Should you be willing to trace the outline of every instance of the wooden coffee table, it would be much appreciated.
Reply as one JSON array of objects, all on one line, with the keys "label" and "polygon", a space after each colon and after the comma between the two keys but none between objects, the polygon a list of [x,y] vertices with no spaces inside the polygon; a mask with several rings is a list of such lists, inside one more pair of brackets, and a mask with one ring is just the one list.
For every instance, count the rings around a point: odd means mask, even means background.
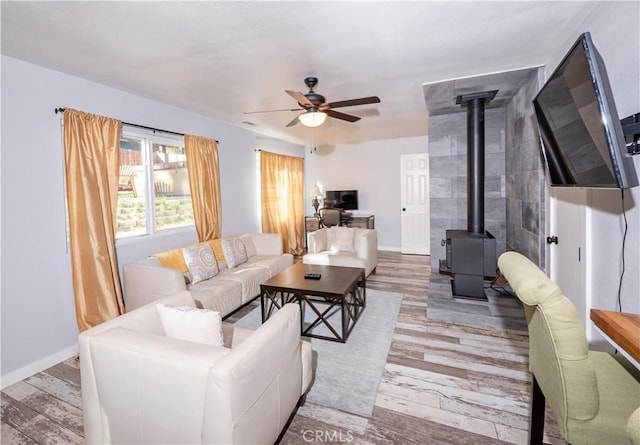
[{"label": "wooden coffee table", "polygon": [[[275,312],[289,302],[295,302],[301,305],[301,334],[304,336],[345,343],[366,304],[366,281],[364,269],[347,267],[315,265],[297,263],[260,285],[261,289],[261,306],[263,323]],[[305,273],[318,273],[322,276],[319,280],[305,279]],[[305,321],[305,311],[313,311],[314,318],[311,322]],[[312,332],[319,327],[325,327],[324,332],[329,331],[326,335]],[[340,313],[340,322],[336,323],[330,316]]]}]

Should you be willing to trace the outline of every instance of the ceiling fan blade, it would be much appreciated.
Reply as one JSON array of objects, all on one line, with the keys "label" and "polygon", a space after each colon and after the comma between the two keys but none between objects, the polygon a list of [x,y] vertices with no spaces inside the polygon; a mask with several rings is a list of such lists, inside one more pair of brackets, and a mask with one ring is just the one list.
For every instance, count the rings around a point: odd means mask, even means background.
[{"label": "ceiling fan blade", "polygon": [[291,96],[299,103],[304,106],[314,107],[314,104],[307,99],[301,92],[298,92],[290,90],[285,90],[285,92]]},{"label": "ceiling fan blade", "polygon": [[368,104],[379,103],[381,102],[378,96],[372,96],[370,97],[366,97],[355,99],[333,102],[328,103],[322,105],[321,109],[326,106],[329,108],[336,108],[352,106]]},{"label": "ceiling fan blade", "polygon": [[296,125],[299,121],[298,116],[296,116],[293,120],[286,125],[286,127],[290,127]]},{"label": "ceiling fan blade", "polygon": [[267,113],[273,112],[292,111],[298,111],[305,110],[302,108],[297,108],[293,109],[289,108],[288,109],[284,109],[268,110],[257,111],[243,112],[243,114],[248,114]]},{"label": "ceiling fan blade", "polygon": [[347,114],[336,111],[329,109],[328,109],[324,111],[328,116],[350,122],[355,122],[361,119],[360,117]]}]

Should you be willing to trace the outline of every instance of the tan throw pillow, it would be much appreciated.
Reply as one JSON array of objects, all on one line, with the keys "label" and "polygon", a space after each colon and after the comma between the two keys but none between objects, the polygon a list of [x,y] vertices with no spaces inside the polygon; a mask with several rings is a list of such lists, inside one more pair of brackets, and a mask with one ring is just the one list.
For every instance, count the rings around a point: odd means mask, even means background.
[{"label": "tan throw pillow", "polygon": [[164,304],[157,304],[156,306],[164,332],[167,337],[216,346],[222,346],[224,345],[221,317],[219,312],[185,306],[181,307],[172,306]]},{"label": "tan throw pillow", "polygon": [[222,239],[218,238],[213,240],[208,241],[208,242],[211,246],[214,252],[216,259],[220,261],[224,259],[224,255],[221,243],[221,240]]},{"label": "tan throw pillow", "polygon": [[328,235],[328,250],[335,252],[355,252],[354,239],[355,241],[355,229],[347,227],[333,226],[329,228]]},{"label": "tan throw pillow", "polygon": [[184,248],[182,250],[185,262],[187,266],[190,278],[191,284],[194,284],[211,278],[218,274],[219,271],[217,262],[212,249],[208,243],[204,243],[197,246]]},{"label": "tan throw pillow", "polygon": [[229,239],[222,239],[221,243],[223,248],[224,255],[228,268],[230,269],[244,263],[248,260],[246,248],[243,242],[240,238],[233,238]]},{"label": "tan throw pillow", "polygon": [[152,255],[154,257],[158,259],[162,265],[164,267],[176,269],[182,272],[186,272],[188,268],[185,262],[183,254],[182,249],[175,249],[168,251],[159,253]]}]

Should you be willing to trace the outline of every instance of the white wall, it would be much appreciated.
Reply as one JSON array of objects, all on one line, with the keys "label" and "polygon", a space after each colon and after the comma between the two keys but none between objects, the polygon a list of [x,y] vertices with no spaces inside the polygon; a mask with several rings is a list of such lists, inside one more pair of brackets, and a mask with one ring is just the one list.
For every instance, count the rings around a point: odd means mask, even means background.
[{"label": "white wall", "polygon": [[[359,144],[342,144],[334,146],[321,146],[315,151],[307,150],[305,162],[307,194],[313,184],[320,182],[324,190],[357,189],[359,193],[359,210],[369,211],[375,214],[375,226],[378,232],[378,243],[381,250],[400,250],[401,242],[400,222],[401,218],[400,193],[400,154],[427,153],[428,140],[427,136],[373,141]],[[310,197],[306,201],[307,215],[313,214]]]},{"label": "white wall", "polygon": [[[69,258],[66,246],[66,238],[60,115],[53,114],[56,107],[68,107],[116,118],[127,122],[218,139],[220,164],[223,214],[222,235],[261,230],[257,214],[255,150],[258,136],[248,130],[68,75],[2,56],[1,193],[1,370],[3,387],[54,364],[73,355],[77,348],[77,331]],[[196,239],[195,230],[186,230],[169,236],[139,239],[118,244],[119,263],[124,264],[144,257],[151,253],[178,246]],[[304,156],[304,148],[282,143],[279,149]]]},{"label": "white wall", "polygon": [[[603,2],[587,18],[574,29],[565,42],[559,42],[554,54],[546,63],[547,76],[552,72],[581,32],[590,31],[593,42],[605,63],[620,118],[640,112],[640,28],[637,21],[640,16],[640,2]],[[617,309],[618,284],[622,269],[621,253],[624,224],[620,190],[588,190],[587,194],[588,208],[585,216],[588,230],[586,247],[591,266],[587,271],[591,303],[589,307],[613,310]],[[640,312],[640,258],[640,186],[625,192],[625,201],[629,228],[626,243],[626,267],[621,295],[622,309],[627,312]],[[640,175],[640,156],[636,155],[634,159],[637,171]],[[592,330],[593,339],[601,343],[599,335]]]},{"label": "white wall", "polygon": [[[640,2],[628,2],[600,6],[586,21],[582,28],[591,32],[592,38],[606,65],[618,112],[621,118],[640,112],[640,28],[637,23],[640,16]],[[620,191],[604,191],[592,190],[587,193],[590,201],[591,253],[593,267],[589,272],[592,276],[592,307],[615,310],[618,290],[619,278],[622,272],[622,259],[621,255],[624,221],[621,210],[622,204]],[[622,310],[629,312],[640,312],[640,213],[640,186],[625,192],[628,228],[625,251],[626,267],[621,296]],[[640,177],[640,155],[635,155],[634,159],[637,173]]]}]

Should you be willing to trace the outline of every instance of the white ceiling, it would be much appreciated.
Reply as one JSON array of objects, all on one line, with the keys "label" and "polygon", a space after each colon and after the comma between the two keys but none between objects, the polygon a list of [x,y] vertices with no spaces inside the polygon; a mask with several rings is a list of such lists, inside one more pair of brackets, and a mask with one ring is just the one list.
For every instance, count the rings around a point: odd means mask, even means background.
[{"label": "white ceiling", "polygon": [[[591,1],[359,2],[93,2],[1,2],[1,53],[16,58],[219,119],[274,137],[306,145],[356,142],[427,134],[427,112],[422,84],[542,65],[568,37],[568,33],[599,4]],[[307,93],[303,78],[312,75],[320,78],[316,91],[331,101],[378,95],[382,103],[338,109],[363,118],[354,124],[329,118],[323,126],[313,130],[300,125],[285,127],[297,114],[291,111],[245,115],[244,111],[296,108],[296,102],[284,92],[285,88]]]}]

